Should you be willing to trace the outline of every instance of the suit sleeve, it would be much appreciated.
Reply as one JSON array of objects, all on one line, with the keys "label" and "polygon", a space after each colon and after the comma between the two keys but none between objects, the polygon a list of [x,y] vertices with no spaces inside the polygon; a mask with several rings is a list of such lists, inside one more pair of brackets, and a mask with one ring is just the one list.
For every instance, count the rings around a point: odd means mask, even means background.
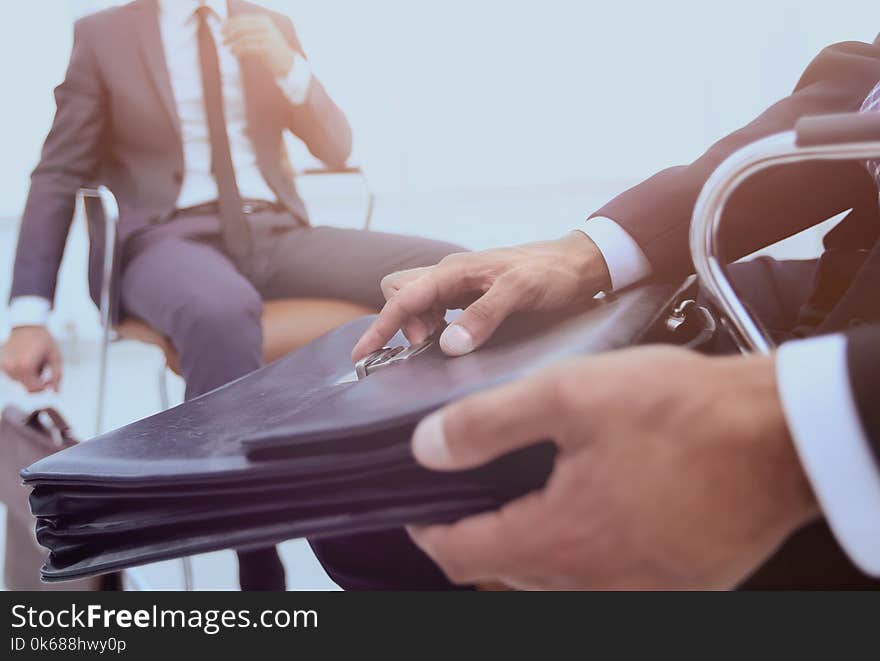
[{"label": "suit sleeve", "polygon": [[55,90],[56,112],[52,126],[43,146],[40,160],[31,177],[31,184],[22,220],[13,272],[13,281],[10,297],[37,296],[50,300],[54,298],[57,275],[74,210],[77,189],[96,175],[101,158],[101,149],[105,118],[105,97],[94,58],[81,20],[75,25],[73,47],[65,79]]},{"label": "suit sleeve", "polygon": [[[285,98],[284,102],[287,107],[287,125],[293,133],[303,141],[314,156],[329,166],[334,167],[343,167],[351,153],[352,145],[352,134],[350,126],[344,114],[331,98],[319,80],[312,76],[307,97],[304,104],[294,104]],[[290,46],[304,58],[305,55],[290,18],[285,17],[280,21],[280,26]]]},{"label": "suit sleeve", "polygon": [[880,466],[880,326],[869,326],[850,332],[847,344],[847,360],[851,384],[857,409],[865,431],[873,450],[878,466]]},{"label": "suit sleeve", "polygon": [[[688,246],[688,231],[694,206],[704,183],[719,164],[735,151],[765,136],[792,129],[800,117],[835,112],[855,112],[880,78],[880,47],[858,42],[847,42],[826,48],[810,64],[791,95],[772,106],[750,124],[721,140],[690,165],[667,169],[620,195],[593,215],[613,219],[637,242],[647,257],[655,274],[665,277],[682,275],[693,271]],[[735,259],[852,208],[855,213],[876,213],[877,201],[876,186],[860,162],[812,162],[772,168],[751,178],[737,189],[727,207],[721,230],[726,259]]]}]

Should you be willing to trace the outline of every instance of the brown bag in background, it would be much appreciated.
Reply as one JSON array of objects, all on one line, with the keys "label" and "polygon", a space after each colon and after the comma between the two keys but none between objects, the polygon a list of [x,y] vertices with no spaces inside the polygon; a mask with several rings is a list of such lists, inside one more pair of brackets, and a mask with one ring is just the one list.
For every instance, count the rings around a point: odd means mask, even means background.
[{"label": "brown bag in background", "polygon": [[29,414],[12,405],[4,408],[0,417],[0,499],[7,507],[4,582],[7,590],[101,590],[103,581],[98,577],[67,582],[45,583],[40,580],[40,569],[47,554],[46,550],[37,544],[34,533],[35,522],[30,510],[28,500],[29,490],[22,485],[19,472],[39,459],[76,444],[68,425],[60,413],[51,408],[37,409]]}]

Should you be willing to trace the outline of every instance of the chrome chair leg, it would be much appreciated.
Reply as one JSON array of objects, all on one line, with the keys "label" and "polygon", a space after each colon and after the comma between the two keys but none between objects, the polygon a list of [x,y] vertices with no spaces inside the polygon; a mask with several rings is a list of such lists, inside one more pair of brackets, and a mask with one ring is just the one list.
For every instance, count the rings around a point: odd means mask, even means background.
[{"label": "chrome chair leg", "polygon": [[[160,367],[158,374],[158,390],[161,410],[167,410],[170,406],[170,401],[167,382],[167,371],[166,364],[163,362]],[[181,564],[183,583],[185,591],[194,591],[194,576],[192,560],[189,556],[181,559]]]},{"label": "chrome chair leg", "polygon": [[170,403],[168,391],[167,381],[166,366],[164,362],[163,362],[160,367],[158,374],[158,390],[161,410],[166,410],[170,407]]},{"label": "chrome chair leg", "polygon": [[96,408],[95,431],[95,436],[100,435],[104,430],[104,418],[106,391],[108,363],[108,357],[111,339],[111,329],[109,323],[103,323],[99,361],[98,386]]},{"label": "chrome chair leg", "polygon": [[188,592],[194,590],[194,576],[192,560],[190,557],[183,557],[181,561],[183,577],[184,590]]},{"label": "chrome chair leg", "polygon": [[99,306],[102,334],[98,380],[98,393],[95,424],[95,436],[104,431],[104,418],[109,345],[112,339],[111,288],[116,246],[118,211],[118,204],[111,191],[104,186],[81,188],[78,193],[88,218],[90,205],[96,205],[101,217],[104,243],[104,253],[99,301]]},{"label": "chrome chair leg", "polygon": [[375,206],[375,195],[372,191],[368,189],[368,197],[364,223],[363,224],[363,230],[370,230],[374,210]]}]

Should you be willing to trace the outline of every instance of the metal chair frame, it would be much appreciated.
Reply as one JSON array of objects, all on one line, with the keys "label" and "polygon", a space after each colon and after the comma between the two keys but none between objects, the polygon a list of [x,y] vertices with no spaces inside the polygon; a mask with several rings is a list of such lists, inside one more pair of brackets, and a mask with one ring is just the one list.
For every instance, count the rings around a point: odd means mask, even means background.
[{"label": "metal chair frame", "polygon": [[[95,422],[95,436],[104,432],[105,405],[110,345],[118,339],[113,325],[112,306],[112,289],[117,247],[119,208],[116,197],[109,188],[103,185],[81,187],[77,193],[88,220],[88,206],[91,201],[97,202],[103,215],[104,249],[98,305],[101,325],[101,340],[99,356],[98,391]],[[356,166],[347,166],[340,168],[314,168],[301,171],[298,176],[356,175],[360,178],[367,198],[367,202],[362,229],[369,230],[375,205],[375,196],[362,169]],[[167,365],[163,361],[158,372],[158,391],[161,410],[171,407],[167,384]],[[193,570],[190,558],[182,558],[183,587],[188,591],[193,590]],[[126,570],[125,578],[136,590],[146,589],[146,583],[137,570]]]}]

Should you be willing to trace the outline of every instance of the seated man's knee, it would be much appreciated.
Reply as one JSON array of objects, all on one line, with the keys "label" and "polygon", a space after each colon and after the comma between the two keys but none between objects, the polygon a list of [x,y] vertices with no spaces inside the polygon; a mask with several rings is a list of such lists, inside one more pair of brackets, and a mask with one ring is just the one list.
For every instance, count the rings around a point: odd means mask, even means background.
[{"label": "seated man's knee", "polygon": [[262,339],[261,316],[262,310],[262,302],[257,292],[249,290],[232,294],[228,292],[201,297],[196,300],[181,303],[175,313],[178,319],[174,325],[179,336],[171,339],[187,345],[206,343],[214,347],[221,346],[227,349],[233,349],[237,346],[260,346]]}]

